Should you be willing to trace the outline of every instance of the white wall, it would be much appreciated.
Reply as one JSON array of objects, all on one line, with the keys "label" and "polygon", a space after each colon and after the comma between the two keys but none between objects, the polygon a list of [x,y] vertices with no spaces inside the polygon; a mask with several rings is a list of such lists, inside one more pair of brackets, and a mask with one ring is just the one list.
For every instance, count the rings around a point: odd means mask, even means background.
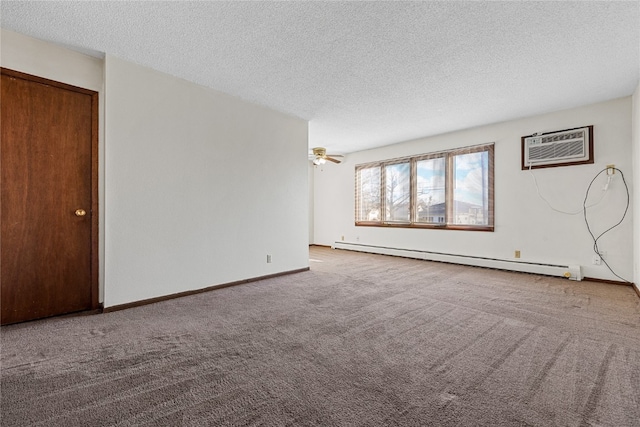
[{"label": "white wall", "polygon": [[[86,55],[65,48],[4,29],[0,29],[0,63],[3,67],[99,92],[99,175],[98,180],[100,201],[104,200],[104,129],[102,125],[104,121],[104,59]],[[104,204],[100,202],[99,209],[99,301],[103,302],[104,290],[104,221]]]},{"label": "white wall", "polygon": [[[0,63],[3,67],[98,91],[100,99],[99,179],[100,225],[100,299],[106,307],[304,267],[308,267],[308,195],[307,122],[108,56],[104,59],[88,56],[59,46],[2,29],[0,34],[1,50]],[[266,264],[266,254],[272,254],[273,263]]]},{"label": "white wall", "polygon": [[309,235],[309,245],[314,244],[314,203],[314,166],[308,161],[309,166],[308,169],[308,186],[309,208],[309,225],[308,229]]},{"label": "white wall", "polygon": [[[106,272],[105,307],[275,273],[308,267],[308,199],[307,122],[291,117],[119,59],[107,54],[106,61],[106,207]],[[272,255],[273,263],[266,264],[267,253]]]},{"label": "white wall", "polygon": [[53,80],[96,91],[103,91],[103,59],[86,55],[49,43],[1,28],[0,32],[2,49],[0,59],[3,67],[47,78]]},{"label": "white wall", "polygon": [[[556,207],[567,211],[580,209],[587,186],[593,177],[608,164],[614,164],[625,173],[628,184],[632,187],[631,142],[631,97],[608,102],[441,135],[350,154],[341,165],[326,165],[316,169],[314,178],[315,206],[314,238],[316,244],[331,245],[344,235],[346,242],[464,255],[480,256],[511,260],[516,249],[521,251],[523,261],[569,265],[578,264],[583,266],[583,274],[588,277],[620,281],[603,266],[592,265],[592,242],[581,215],[567,216],[552,211],[538,197],[529,171],[521,171],[521,136],[594,124],[595,164],[534,170],[542,192]],[[354,168],[357,164],[483,143],[495,142],[495,232],[486,232],[359,227],[354,226]],[[606,251],[609,262],[616,272],[628,280],[633,280],[632,209],[623,223],[599,241],[600,249]],[[602,203],[588,211],[594,230],[600,232],[617,222],[624,209],[626,194],[619,173],[611,185]],[[594,196],[600,196],[603,177],[592,190]]]},{"label": "white wall", "polygon": [[640,208],[638,208],[640,205],[640,83],[633,94],[632,122],[633,134],[632,150],[633,152],[633,194],[633,205],[637,208],[634,209],[633,222],[634,226],[633,231],[633,239],[634,255],[633,259],[634,271],[634,282],[636,287],[640,290]]}]

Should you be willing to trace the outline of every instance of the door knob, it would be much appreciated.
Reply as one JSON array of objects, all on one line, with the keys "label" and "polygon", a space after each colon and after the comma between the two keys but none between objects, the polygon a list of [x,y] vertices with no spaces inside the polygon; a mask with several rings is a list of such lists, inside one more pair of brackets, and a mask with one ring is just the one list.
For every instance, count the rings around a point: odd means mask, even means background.
[{"label": "door knob", "polygon": [[75,215],[81,217],[86,215],[86,211],[83,209],[78,209],[75,211]]}]

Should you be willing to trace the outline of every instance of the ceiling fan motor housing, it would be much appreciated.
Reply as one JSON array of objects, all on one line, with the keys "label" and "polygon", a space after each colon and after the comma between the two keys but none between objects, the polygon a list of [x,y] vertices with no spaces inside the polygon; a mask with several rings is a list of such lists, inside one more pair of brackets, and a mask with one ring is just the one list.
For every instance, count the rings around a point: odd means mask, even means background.
[{"label": "ceiling fan motor housing", "polygon": [[321,147],[317,147],[312,149],[313,153],[316,157],[325,157],[326,155],[326,149]]}]

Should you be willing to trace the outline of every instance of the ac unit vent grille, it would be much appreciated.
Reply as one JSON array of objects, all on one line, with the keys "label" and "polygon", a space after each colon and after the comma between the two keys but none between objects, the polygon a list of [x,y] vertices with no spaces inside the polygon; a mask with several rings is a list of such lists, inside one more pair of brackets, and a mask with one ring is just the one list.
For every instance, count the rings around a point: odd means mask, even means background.
[{"label": "ac unit vent grille", "polygon": [[563,133],[546,136],[542,136],[542,143],[546,143],[562,141],[574,139],[584,139],[585,133],[582,129],[581,131]]},{"label": "ac unit vent grille", "polygon": [[584,157],[584,141],[577,141],[573,140],[562,144],[547,144],[543,143],[538,145],[531,146],[529,152],[529,160],[533,162],[537,160],[545,161],[551,159],[563,159],[575,157]]},{"label": "ac unit vent grille", "polygon": [[557,165],[567,165],[577,163],[593,163],[592,142],[592,126],[581,128],[555,132],[540,135],[536,135],[522,138],[523,160],[523,169],[531,167],[545,167]]}]

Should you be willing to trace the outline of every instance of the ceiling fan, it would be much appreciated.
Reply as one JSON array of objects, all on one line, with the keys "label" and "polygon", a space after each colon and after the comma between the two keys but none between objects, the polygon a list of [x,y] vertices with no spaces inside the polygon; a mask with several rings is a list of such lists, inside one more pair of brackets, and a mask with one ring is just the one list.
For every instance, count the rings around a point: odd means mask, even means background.
[{"label": "ceiling fan", "polygon": [[336,157],[345,157],[341,155],[326,154],[326,149],[322,147],[317,147],[312,149],[312,155],[309,156],[315,166],[325,164],[327,160],[334,163],[339,164],[343,160],[336,159]]}]

